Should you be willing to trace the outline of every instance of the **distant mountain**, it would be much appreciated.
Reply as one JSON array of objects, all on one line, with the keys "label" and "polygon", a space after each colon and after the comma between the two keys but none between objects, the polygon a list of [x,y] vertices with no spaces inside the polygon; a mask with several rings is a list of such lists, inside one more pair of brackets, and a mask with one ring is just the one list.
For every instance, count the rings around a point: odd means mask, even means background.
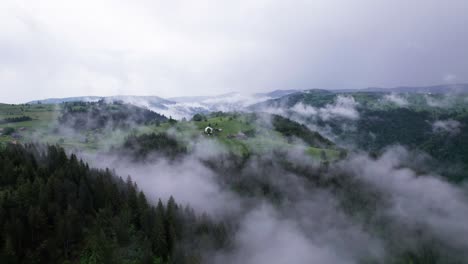
[{"label": "distant mountain", "polygon": [[296,90],[290,90],[286,91],[276,91],[269,93],[248,95],[234,92],[213,96],[198,96],[180,97],[168,98],[176,104],[166,105],[168,107],[162,110],[152,109],[152,110],[160,112],[167,116],[171,116],[177,119],[185,118],[189,118],[198,113],[206,114],[206,113],[222,111],[223,112],[237,112],[246,110],[248,106],[271,99],[278,98],[284,95],[293,93]]},{"label": "distant mountain", "polygon": [[105,97],[104,100],[109,102],[122,101],[126,103],[131,104],[138,106],[143,107],[150,109],[154,108],[163,109],[167,109],[168,104],[169,105],[176,104],[176,102],[172,101],[156,96],[134,96],[121,95],[117,96],[113,96]]},{"label": "distant mountain", "polygon": [[121,101],[125,103],[130,104],[137,106],[146,108],[152,110],[156,112],[160,112],[168,109],[168,105],[176,104],[176,102],[171,101],[155,96],[143,96],[121,95],[115,96],[109,96],[105,97],[93,96],[73,97],[63,98],[51,98],[47,99],[28,102],[30,104],[35,104],[39,103],[44,104],[57,104],[73,102],[96,102],[100,100],[104,100],[107,102],[112,102]]},{"label": "distant mountain", "polygon": [[212,98],[212,96],[186,96],[182,97],[172,97],[167,99],[170,100],[174,102],[181,103],[194,102],[198,102],[206,100]]},{"label": "distant mountain", "polygon": [[[105,97],[91,96],[60,98],[54,98],[32,101],[28,103],[58,104],[65,102],[82,101],[91,102],[103,99],[110,102],[120,101],[149,109],[156,112],[178,119],[189,118],[198,113],[207,113],[220,111],[227,112],[235,111],[254,110],[265,107],[291,107],[300,102],[316,106],[322,107],[327,104],[333,103],[337,95],[341,94],[346,95],[354,94],[352,95],[361,105],[368,102],[380,105],[380,101],[386,99],[385,94],[400,93],[417,95],[420,94],[433,94],[438,95],[443,94],[464,93],[468,93],[468,84],[458,84],[454,85],[441,85],[418,87],[372,88],[356,89],[326,90],[322,89],[302,90],[288,89],[290,90],[277,90],[269,92],[247,95],[234,92],[215,96],[198,96],[176,97],[166,99],[156,96],[111,96]],[[411,102],[413,98],[389,98],[397,102],[402,100]],[[432,98],[423,101],[432,103]]]},{"label": "distant mountain", "polygon": [[342,89],[330,90],[336,92],[378,92],[409,93],[432,93],[436,94],[457,93],[468,93],[468,84],[449,84],[445,85],[423,86],[418,86],[414,87],[410,86],[405,86],[390,88],[371,87],[362,89]]},{"label": "distant mountain", "polygon": [[103,99],[107,101],[123,101],[127,103],[138,102],[143,100],[149,103],[154,104],[170,104],[175,102],[164,99],[160,97],[154,96],[144,96],[122,95],[115,96],[85,96],[77,97],[55,98],[50,98],[41,100],[37,100],[28,102],[30,104],[40,103],[47,104],[58,104],[66,102],[93,102],[98,101]]},{"label": "distant mountain", "polygon": [[81,102],[79,101],[86,102],[93,102],[98,101],[104,98],[105,97],[95,96],[83,96],[79,97],[75,97],[57,98],[49,98],[40,100],[36,100],[28,102],[26,103],[29,104],[35,104],[39,103],[44,104],[58,104],[66,102]]},{"label": "distant mountain", "polygon": [[271,92],[263,93],[256,93],[255,96],[258,97],[264,97],[277,98],[291,94],[303,91],[301,90],[289,89],[287,90],[276,90]]},{"label": "distant mountain", "polygon": [[224,112],[241,111],[245,110],[249,106],[272,98],[270,97],[258,97],[254,95],[245,95],[233,92],[234,93],[230,93],[214,96],[181,97],[174,98],[170,98],[178,103],[168,106],[167,110],[160,112],[167,116],[171,116],[175,118],[189,118],[198,113],[207,113],[220,111]]}]

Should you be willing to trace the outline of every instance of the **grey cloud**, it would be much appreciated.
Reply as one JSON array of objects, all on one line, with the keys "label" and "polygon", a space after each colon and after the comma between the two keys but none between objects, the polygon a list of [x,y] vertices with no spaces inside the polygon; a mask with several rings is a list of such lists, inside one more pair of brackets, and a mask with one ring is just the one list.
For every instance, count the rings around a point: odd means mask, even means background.
[{"label": "grey cloud", "polygon": [[283,88],[359,88],[369,86],[425,85],[443,82],[467,82],[468,55],[465,51],[468,41],[466,31],[468,3],[460,0],[440,1],[381,1],[361,0],[357,2],[337,1],[294,1],[290,2],[258,1],[242,1],[235,4],[208,0],[194,2],[182,1],[171,3],[160,1],[113,2],[105,1],[82,1],[69,4],[51,0],[25,4],[8,0],[2,2],[0,10],[0,87],[5,91],[0,98],[4,102],[22,102],[38,98],[86,95],[106,95],[125,94],[170,96],[224,93],[232,91],[248,92]]},{"label": "grey cloud", "polygon": [[[356,179],[361,182],[359,192],[378,192],[382,200],[377,200],[373,218],[384,218],[392,233],[382,236],[358,217],[353,217],[343,209],[340,195],[332,188],[309,185],[307,180],[300,176],[287,172],[275,165],[271,168],[265,167],[263,161],[274,158],[267,155],[250,159],[238,175],[225,175],[206,166],[202,161],[216,159],[220,162],[230,162],[221,158],[227,152],[213,141],[202,141],[195,144],[193,153],[176,163],[159,158],[143,163],[136,163],[114,155],[96,155],[86,156],[91,163],[100,167],[112,167],[121,176],[131,175],[138,185],[152,201],[172,195],[181,203],[188,203],[199,212],[205,211],[212,215],[236,223],[232,250],[204,253],[205,259],[210,263],[361,263],[365,261],[380,261],[395,253],[396,248],[387,241],[398,241],[398,245],[405,249],[419,243],[417,234],[421,233],[430,238],[435,238],[459,252],[468,247],[465,238],[468,234],[467,226],[460,219],[468,218],[468,204],[465,188],[446,182],[436,175],[419,175],[405,165],[409,160],[415,159],[414,154],[401,147],[390,148],[379,159],[373,159],[363,154],[351,154],[348,159],[331,165],[328,173],[324,172],[323,177],[345,176],[338,180]],[[263,197],[242,197],[223,185],[219,178],[226,177],[243,177],[268,183],[285,197],[281,202],[275,203]],[[290,150],[283,159],[308,168],[312,177],[321,177],[313,173],[319,166],[295,150]]]},{"label": "grey cloud", "polygon": [[433,123],[432,128],[433,126],[433,131],[437,133],[448,133],[454,135],[458,134],[460,131],[460,122],[457,121],[452,119],[447,119],[449,120],[439,120]]},{"label": "grey cloud", "polygon": [[235,194],[224,190],[217,183],[216,175],[200,161],[211,157],[204,154],[217,155],[224,153],[221,146],[208,142],[205,142],[195,148],[197,149],[193,155],[179,161],[175,164],[163,158],[159,158],[152,162],[140,163],[136,163],[124,157],[113,155],[100,155],[86,154],[84,157],[94,166],[103,168],[107,167],[112,168],[121,176],[130,175],[132,178],[145,193],[151,201],[155,203],[158,199],[167,200],[170,196],[174,196],[180,203],[189,205],[199,212],[206,212],[214,216],[223,216],[227,213],[234,213],[240,209],[240,201]]},{"label": "grey cloud", "polygon": [[[335,118],[343,118],[353,120],[359,119],[359,113],[356,108],[359,104],[352,96],[338,95],[333,103],[325,105],[325,106],[320,108],[308,105],[300,102],[295,105],[290,109],[293,113],[306,118],[311,118],[318,117],[324,120],[327,120]],[[265,109],[272,113],[283,114],[284,110],[278,108],[273,109]]]},{"label": "grey cloud", "polygon": [[392,93],[392,94],[387,95],[383,98],[386,100],[397,105],[398,106],[407,106],[409,104],[408,100],[401,95],[396,94]]},{"label": "grey cloud", "polygon": [[468,218],[468,205],[466,197],[466,189],[446,182],[436,175],[420,175],[403,165],[406,160],[411,159],[411,153],[401,147],[390,148],[379,160],[372,160],[365,156],[355,156],[344,164],[346,169],[350,169],[359,177],[377,188],[389,198],[390,206],[381,212],[390,217],[393,221],[414,231],[424,227],[425,231],[457,249],[462,251],[468,247],[468,243],[465,238],[468,234],[468,227],[460,219]]}]

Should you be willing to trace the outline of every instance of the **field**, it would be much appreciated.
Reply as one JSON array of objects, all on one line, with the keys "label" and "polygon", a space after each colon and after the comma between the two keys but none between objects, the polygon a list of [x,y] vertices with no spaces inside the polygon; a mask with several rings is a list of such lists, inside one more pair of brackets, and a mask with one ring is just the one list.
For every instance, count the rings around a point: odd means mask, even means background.
[{"label": "field", "polygon": [[[224,114],[221,116],[213,116],[201,121],[181,121],[174,124],[166,123],[156,126],[142,126],[137,129],[137,134],[152,133],[162,133],[167,132],[179,140],[184,142],[190,150],[191,144],[197,137],[202,137],[208,140],[215,140],[223,145],[230,151],[239,155],[247,155],[252,153],[263,154],[276,150],[283,150],[285,151],[296,148],[303,148],[303,145],[296,142],[290,142],[283,136],[266,123],[252,120],[250,115],[246,114]],[[339,151],[334,149],[325,149],[313,147],[308,147],[304,149],[304,153],[317,159],[323,159],[334,160],[339,157]],[[206,127],[212,127],[214,130],[210,136],[204,132]]]},{"label": "field", "polygon": [[[30,117],[31,120],[16,122],[9,122],[0,124],[0,143],[13,142],[24,142],[39,141],[43,143],[58,144],[70,149],[108,150],[113,146],[121,144],[130,133],[136,134],[153,133],[168,133],[182,142],[190,149],[199,138],[203,138],[207,140],[213,140],[222,144],[230,151],[238,155],[248,155],[254,153],[262,154],[275,150],[287,150],[299,147],[299,143],[286,140],[282,135],[266,123],[252,120],[252,116],[247,114],[226,114],[209,116],[201,121],[191,121],[167,122],[156,125],[141,125],[125,130],[102,130],[96,131],[90,130],[77,132],[70,129],[63,128],[58,129],[57,117],[60,113],[60,106],[43,104],[17,105],[0,104],[0,120],[11,118]],[[304,149],[304,153],[318,159],[335,160],[339,155],[338,150],[309,147]],[[213,134],[209,135],[203,132],[207,126],[214,128]]]},{"label": "field", "polygon": [[48,129],[55,121],[57,117],[59,109],[57,105],[35,104],[27,105],[29,104],[21,105],[0,104],[0,120],[4,120],[10,118],[28,117],[32,120],[17,122],[12,122],[0,123],[0,142],[11,142],[23,138],[31,138],[36,132]]}]

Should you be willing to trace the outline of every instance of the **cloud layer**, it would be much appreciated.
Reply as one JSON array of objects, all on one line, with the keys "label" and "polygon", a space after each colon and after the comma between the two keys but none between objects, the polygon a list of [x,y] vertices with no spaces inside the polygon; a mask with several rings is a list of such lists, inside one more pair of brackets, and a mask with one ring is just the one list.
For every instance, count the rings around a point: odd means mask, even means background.
[{"label": "cloud layer", "polygon": [[216,94],[234,91],[249,92],[282,88],[359,88],[369,86],[423,85],[438,83],[467,82],[468,55],[465,51],[468,41],[465,26],[468,22],[466,1],[459,0],[439,1],[382,1],[362,0],[351,2],[334,0],[306,1],[301,0],[284,2],[263,0],[227,2],[210,0],[194,1],[115,1],[103,0],[68,3],[56,0],[49,0],[37,2],[7,0],[0,3],[0,102],[23,102],[38,98],[86,95],[106,95],[125,94],[171,96]]}]

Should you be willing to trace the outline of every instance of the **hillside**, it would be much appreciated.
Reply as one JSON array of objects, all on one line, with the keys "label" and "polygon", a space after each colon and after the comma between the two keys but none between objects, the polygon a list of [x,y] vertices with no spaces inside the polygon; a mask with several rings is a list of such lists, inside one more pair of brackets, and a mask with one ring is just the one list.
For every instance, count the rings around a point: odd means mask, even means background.
[{"label": "hillside", "polygon": [[67,156],[62,148],[50,146],[42,153],[41,146],[29,145],[25,146],[9,145],[0,151],[0,228],[3,232],[0,236],[0,260],[5,263],[166,263],[171,259],[177,259],[179,263],[190,263],[201,258],[200,252],[183,246],[189,241],[195,248],[216,247],[220,248],[227,243],[226,226],[210,220],[206,215],[202,217],[195,214],[192,209],[178,205],[172,197],[166,202],[159,201],[156,205],[152,205],[129,177],[125,181],[108,170],[93,169],[73,155]]},{"label": "hillside", "polygon": [[[0,154],[0,227],[6,230],[0,238],[0,257],[14,263],[20,261],[100,263],[204,263],[215,255],[222,260],[251,252],[250,244],[242,240],[256,234],[260,223],[283,246],[284,237],[294,230],[294,236],[307,245],[324,245],[356,263],[464,263],[466,240],[447,238],[446,234],[465,233],[465,225],[459,220],[468,210],[464,190],[466,152],[468,117],[463,105],[430,106],[427,99],[453,99],[440,95],[386,94],[369,92],[339,93],[321,90],[313,90],[290,94],[255,106],[254,112],[209,112],[178,120],[166,117],[148,109],[119,101],[77,102],[54,105],[1,105],[3,133]],[[380,253],[376,255],[373,248],[359,246],[358,252],[351,247],[357,240],[366,245],[376,245]],[[415,102],[415,105],[402,105],[394,98]],[[30,142],[48,143],[55,146],[29,145]],[[195,209],[181,209],[186,203],[192,205]],[[134,180],[121,180],[129,174]],[[262,234],[260,245],[267,239]],[[328,239],[316,241],[315,236]],[[460,96],[454,102],[466,99]],[[206,208],[209,214],[201,215]],[[260,247],[253,252],[263,252]]]},{"label": "hillside", "polygon": [[[172,136],[189,146],[201,139],[206,140],[213,140],[220,143],[230,151],[238,155],[244,156],[252,154],[264,154],[276,150],[285,150],[293,149],[297,147],[301,148],[306,144],[307,148],[303,150],[319,160],[324,155],[332,160],[337,158],[341,150],[331,142],[320,135],[293,121],[276,116],[235,113],[225,113],[219,112],[204,116],[202,115],[195,116],[192,120],[188,121],[170,122],[159,125],[161,126],[145,127],[138,131],[140,134],[155,133],[166,133],[169,131]],[[213,130],[213,134],[206,134],[204,130],[210,126]]]},{"label": "hillside", "polygon": [[297,121],[325,135],[339,145],[354,149],[381,153],[387,148],[394,145],[400,145],[429,154],[443,167],[447,168],[447,164],[452,164],[451,168],[442,173],[457,181],[468,177],[466,172],[468,161],[468,150],[459,146],[468,144],[467,136],[468,121],[468,94],[444,94],[412,93],[362,92],[338,92],[322,90],[309,90],[260,103],[250,107],[254,111],[262,111],[279,114]]},{"label": "hillside", "polygon": [[[344,150],[337,149],[334,144],[317,133],[293,121],[276,116],[239,113],[228,113],[218,112],[206,115],[199,115],[201,119],[195,118],[189,121],[184,120],[178,121],[170,119],[149,110],[132,105],[115,102],[109,103],[101,101],[96,103],[90,102],[77,102],[67,103],[56,106],[39,104],[10,106],[4,108],[4,112],[0,112],[5,116],[15,117],[32,116],[34,120],[0,124],[0,128],[7,129],[8,133],[1,136],[2,142],[34,142],[38,141],[61,145],[68,148],[103,150],[118,147],[122,144],[129,135],[158,134],[170,134],[190,149],[192,145],[201,140],[213,140],[225,147],[231,152],[241,156],[249,155],[255,153],[266,153],[276,150],[286,151],[290,149],[306,147],[303,152],[318,159],[337,159]],[[206,127],[212,127],[215,131],[212,135],[208,135],[204,132]]]}]

